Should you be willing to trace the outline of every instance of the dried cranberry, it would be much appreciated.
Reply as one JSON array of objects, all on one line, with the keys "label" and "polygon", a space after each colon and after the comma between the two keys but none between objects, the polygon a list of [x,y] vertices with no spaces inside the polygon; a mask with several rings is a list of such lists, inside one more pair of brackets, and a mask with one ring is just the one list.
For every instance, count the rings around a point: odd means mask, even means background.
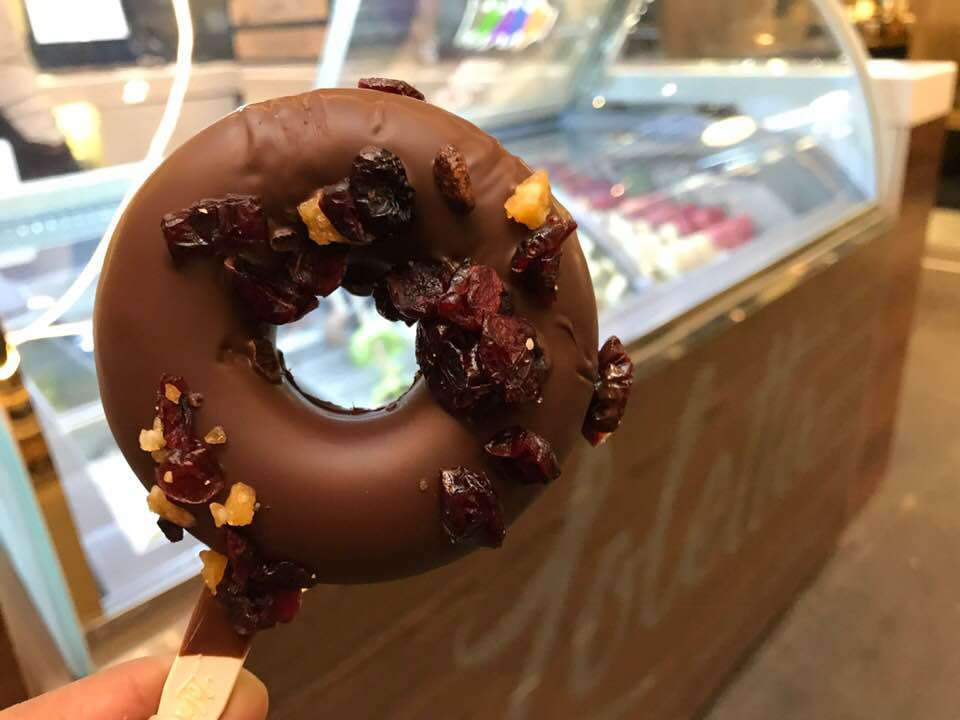
[{"label": "dried cranberry", "polygon": [[577,225],[572,219],[562,220],[558,215],[551,215],[543,225],[521,241],[512,259],[511,268],[514,273],[523,273],[530,265],[535,260],[555,254],[562,246],[563,242],[577,229]]},{"label": "dried cranberry", "polygon": [[174,543],[182,541],[184,534],[184,529],[172,522],[163,518],[158,518],[157,525],[169,542]]},{"label": "dried cranberry", "polygon": [[164,462],[155,467],[155,481],[170,499],[190,504],[200,504],[208,502],[224,488],[225,480],[211,448],[195,438],[190,438],[179,447],[169,448],[169,442]]},{"label": "dried cranberry", "polygon": [[202,201],[191,207],[164,215],[161,220],[161,228],[170,254],[175,261],[182,261],[192,254],[200,252],[211,252],[214,247],[214,238],[218,222],[216,208],[210,206],[211,201]]},{"label": "dried cranberry", "polygon": [[217,234],[217,250],[223,254],[248,248],[265,248],[269,246],[269,237],[267,219],[260,198],[246,195],[227,195],[224,200],[218,201],[219,219]]},{"label": "dried cranberry", "polygon": [[213,252],[224,253],[247,247],[260,247],[268,244],[267,222],[260,198],[248,195],[229,195],[222,199],[202,200],[186,209],[164,215],[161,221],[161,227],[171,256],[178,261],[198,252],[207,253]]},{"label": "dried cranberry", "polygon": [[557,253],[535,260],[522,276],[528,288],[539,297],[542,302],[548,305],[554,303],[557,298],[557,284],[560,271],[560,264],[562,256],[562,250]]},{"label": "dried cranberry", "polygon": [[517,426],[502,431],[492,438],[484,447],[487,453],[500,460],[500,465],[508,475],[524,483],[544,484],[560,476],[560,467],[555,453],[547,440],[533,431]]},{"label": "dried cranberry", "polygon": [[285,373],[285,368],[282,355],[270,341],[264,338],[257,337],[249,340],[245,343],[244,348],[254,371],[273,384],[281,384]]},{"label": "dried cranberry", "polygon": [[303,247],[305,240],[303,233],[296,228],[284,225],[275,225],[270,227],[269,236],[269,246],[272,251],[279,253],[288,253],[298,251]]},{"label": "dried cranberry", "polygon": [[423,320],[418,324],[416,342],[416,355],[419,366],[433,394],[443,406],[452,412],[464,411],[475,412],[486,410],[496,390],[480,363],[477,337],[450,323]]},{"label": "dried cranberry", "polygon": [[[191,396],[188,385],[183,377],[165,374],[161,378],[157,392],[155,410],[162,423],[165,445],[165,460],[155,468],[156,482],[170,499],[192,504],[205,503],[222,490],[224,483],[223,475],[212,451],[194,436],[193,427]],[[169,400],[167,386],[175,387],[179,394],[176,402]]]},{"label": "dried cranberry", "polygon": [[362,89],[369,89],[413,98],[421,101],[425,100],[425,96],[417,89],[405,81],[394,79],[378,77],[369,77],[365,78],[361,78],[357,86]]},{"label": "dried cranberry", "polygon": [[217,599],[227,607],[234,628],[240,635],[250,635],[257,631],[267,629],[279,623],[290,622],[299,610],[302,590],[316,584],[315,575],[289,561],[270,562],[263,559],[255,545],[237,531],[228,528],[226,532],[227,555],[229,560],[224,579],[218,587]]},{"label": "dried cranberry", "polygon": [[302,598],[303,592],[298,588],[293,589],[276,591],[272,595],[271,609],[274,617],[278,623],[289,623],[295,618],[301,607]]},{"label": "dried cranberry", "polygon": [[485,319],[479,347],[479,358],[486,374],[497,386],[504,402],[513,403],[532,401],[540,402],[541,387],[546,378],[548,366],[536,338],[536,331],[531,324],[522,318],[492,315]]},{"label": "dried cranberry", "polygon": [[280,561],[272,563],[261,563],[250,572],[250,580],[268,589],[301,588],[307,588],[315,584],[315,576],[304,568],[290,561]]},{"label": "dried cranberry", "polygon": [[452,543],[499,547],[506,536],[500,501],[493,485],[485,474],[461,466],[442,470],[440,474],[441,525]]},{"label": "dried cranberry", "polygon": [[300,252],[292,256],[288,268],[290,279],[308,293],[326,297],[340,286],[346,269],[348,248],[330,245],[323,247],[311,244],[304,247]]},{"label": "dried cranberry", "polygon": [[524,282],[543,302],[550,304],[556,300],[557,282],[559,274],[563,243],[575,230],[577,226],[573,220],[561,220],[557,215],[552,215],[543,226],[521,241],[511,263],[512,272],[521,277]]},{"label": "dried cranberry", "polygon": [[442,263],[413,262],[403,269],[389,274],[386,278],[386,288],[391,302],[400,316],[410,324],[418,320],[435,316],[438,303],[449,285],[451,277],[450,268]]},{"label": "dried cranberry", "polygon": [[354,159],[349,180],[350,193],[360,215],[364,228],[378,239],[387,240],[392,239],[408,225],[412,218],[415,193],[408,180],[404,166],[395,154],[384,148],[373,146],[365,146]]},{"label": "dried cranberry", "polygon": [[467,213],[473,210],[475,206],[475,200],[471,180],[465,158],[455,146],[447,144],[440,149],[433,160],[433,167],[434,177],[438,190],[453,210],[462,213]]},{"label": "dried cranberry", "polygon": [[[160,419],[162,424],[165,444],[167,449],[184,448],[193,437],[193,409],[189,402],[190,393],[188,385],[182,376],[163,374],[156,393],[155,412]],[[174,387],[180,395],[177,402],[171,401],[167,396],[167,385]]]},{"label": "dried cranberry", "polygon": [[370,244],[373,239],[366,231],[362,223],[360,214],[354,200],[349,181],[343,180],[335,184],[324,187],[321,194],[320,205],[323,212],[337,231],[352,244],[363,245]]},{"label": "dried cranberry", "polygon": [[598,378],[595,383],[594,391],[582,429],[583,436],[594,446],[601,444],[609,435],[617,429],[623,417],[634,379],[634,365],[620,340],[615,336],[611,336],[601,347],[598,357]]},{"label": "dried cranberry", "polygon": [[439,316],[471,331],[480,332],[486,317],[499,312],[504,286],[495,269],[485,265],[471,265],[466,263],[453,275],[446,293],[441,297],[436,305],[436,311]]},{"label": "dried cranberry", "polygon": [[259,277],[252,267],[236,258],[230,257],[224,261],[223,266],[229,283],[257,320],[268,323],[278,325],[296,321],[318,306],[317,298],[309,292],[291,282],[285,282]]},{"label": "dried cranberry", "polygon": [[[372,294],[376,308],[379,314],[386,319],[392,322],[404,320],[397,309],[392,300],[386,282],[385,278],[383,282],[378,283],[374,286]],[[407,324],[413,324],[412,321],[406,320]]]}]

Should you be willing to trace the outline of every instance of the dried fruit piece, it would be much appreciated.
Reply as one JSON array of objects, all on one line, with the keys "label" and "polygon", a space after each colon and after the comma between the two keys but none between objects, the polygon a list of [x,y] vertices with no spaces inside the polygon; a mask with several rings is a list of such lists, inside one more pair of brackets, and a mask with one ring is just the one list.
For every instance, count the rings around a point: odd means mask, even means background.
[{"label": "dried fruit piece", "polygon": [[243,248],[265,246],[269,243],[266,218],[260,198],[248,195],[229,195],[224,198],[215,200],[205,199],[185,209],[164,215],[161,221],[161,229],[171,255],[175,261],[181,261],[194,254],[227,253]]},{"label": "dried fruit piece", "polygon": [[344,243],[348,241],[339,233],[321,209],[320,202],[321,190],[298,205],[297,209],[301,219],[307,228],[309,237],[316,244],[322,246],[332,243]]},{"label": "dried fruit piece", "polygon": [[412,262],[404,269],[388,274],[385,280],[385,285],[392,307],[402,319],[411,325],[419,319],[434,317],[438,303],[448,287],[451,277],[451,270],[447,265],[436,263]]},{"label": "dried fruit piece", "polygon": [[529,288],[548,304],[556,300],[557,279],[559,274],[563,244],[578,227],[572,219],[562,219],[556,215],[551,215],[545,224],[521,241],[512,259],[511,270],[520,277]]},{"label": "dried fruit piece", "polygon": [[[163,490],[171,499],[191,504],[206,503],[221,490],[224,483],[221,470],[210,448],[199,441],[193,434],[192,408],[188,400],[190,393],[185,380],[181,376],[164,375],[157,390],[155,410],[163,433],[165,455],[154,470],[158,485],[162,483]],[[180,393],[178,402],[173,402],[169,399],[167,385],[173,385]]]},{"label": "dried fruit piece", "polygon": [[264,338],[258,337],[246,341],[244,348],[253,370],[273,384],[281,384],[285,373],[285,368],[282,355],[270,341]]},{"label": "dried fruit piece", "polygon": [[218,589],[218,598],[228,609],[234,630],[243,636],[272,627],[278,623],[292,620],[300,605],[301,589],[317,584],[315,575],[288,561],[271,562],[263,560],[253,543],[229,527],[226,532],[228,564],[224,578]]},{"label": "dried fruit piece", "polygon": [[595,383],[594,391],[582,429],[583,436],[595,447],[604,442],[609,435],[617,429],[623,417],[634,379],[634,365],[619,338],[612,336],[601,347],[598,357],[598,377]]},{"label": "dried fruit piece", "polygon": [[218,587],[222,581],[227,567],[228,561],[227,557],[213,550],[202,550],[199,554],[202,564],[201,574],[205,584],[212,595],[217,595]]},{"label": "dried fruit piece", "polygon": [[288,276],[305,293],[326,297],[339,287],[346,271],[348,249],[343,246],[307,246],[301,251],[291,256],[288,266]]},{"label": "dried fruit piece", "polygon": [[154,462],[158,464],[163,463],[166,459],[168,454],[166,450],[161,449],[161,450],[152,451],[151,456]]},{"label": "dried fruit piece", "polygon": [[216,425],[203,437],[204,442],[209,445],[214,445],[225,444],[227,441],[227,437],[225,431],[222,426]]},{"label": "dried fruit piece", "polygon": [[452,543],[500,547],[505,536],[505,531],[500,500],[492,483],[484,473],[471,470],[461,466],[440,471],[441,524]]},{"label": "dried fruit piece", "polygon": [[[298,230],[300,229],[285,225],[274,225],[268,221],[269,231],[269,246],[271,250],[280,253],[292,252],[298,250],[302,245],[302,233]],[[304,220],[304,224],[310,225]],[[302,212],[301,219],[303,219]]]},{"label": "dried fruit piece", "polygon": [[176,543],[182,541],[184,536],[184,529],[178,525],[177,525],[162,517],[157,519],[157,526],[170,543]]},{"label": "dried fruit piece", "polygon": [[539,402],[542,385],[549,371],[549,366],[537,341],[536,330],[523,318],[489,314],[484,320],[482,332],[478,335],[450,322],[421,321],[417,329],[416,352],[417,361],[432,392],[441,404],[452,412],[464,411],[474,414],[487,412],[497,405],[532,401]]},{"label": "dried fruit piece", "polygon": [[318,306],[317,298],[310,292],[294,284],[273,281],[259,276],[251,265],[235,257],[227,257],[223,264],[227,280],[237,294],[256,318],[263,322],[278,325],[296,321]]},{"label": "dried fruit piece", "polygon": [[385,277],[384,280],[376,284],[373,289],[372,294],[376,309],[380,315],[389,321],[394,322],[404,320],[408,325],[413,324],[413,321],[407,320],[402,317],[392,300],[387,285],[387,280]]},{"label": "dried fruit piece", "polygon": [[152,429],[142,429],[139,434],[139,445],[142,451],[153,453],[161,450],[165,445],[162,423],[160,417],[155,417]]},{"label": "dried fruit piece", "polygon": [[576,222],[571,219],[562,219],[556,215],[551,215],[546,223],[539,227],[535,232],[521,240],[511,262],[511,271],[520,274],[527,270],[535,261],[555,255],[561,249],[563,244],[567,239],[577,228]]},{"label": "dried fruit piece", "polygon": [[546,220],[551,206],[551,194],[547,171],[541,170],[535,172],[517,186],[513,194],[506,201],[504,205],[507,217],[525,225],[532,230],[540,227]]},{"label": "dried fruit piece", "polygon": [[368,77],[359,79],[358,87],[362,89],[369,89],[413,98],[421,101],[425,100],[425,96],[417,89],[405,81],[394,79],[378,77]]},{"label": "dried fruit piece", "polygon": [[367,232],[364,227],[351,190],[349,180],[343,180],[325,187],[321,190],[320,207],[323,213],[340,235],[349,243],[359,245],[368,245],[374,240]]},{"label": "dried fruit piece", "polygon": [[190,512],[176,505],[169,500],[163,489],[155,485],[151,489],[147,497],[147,505],[150,511],[158,515],[162,518],[182,528],[186,528],[193,527],[195,523],[195,518]]},{"label": "dried fruit piece", "polygon": [[480,363],[478,352],[478,339],[472,334],[451,323],[424,320],[418,324],[416,339],[416,359],[433,395],[449,411],[454,413],[464,411],[471,413],[481,412],[489,407],[496,389]]},{"label": "dried fruit piece", "polygon": [[454,274],[445,293],[436,304],[436,314],[442,318],[452,322],[467,330],[480,332],[486,316],[499,313],[504,287],[495,269],[486,265],[472,265],[466,262]]},{"label": "dried fruit piece", "polygon": [[541,388],[549,369],[541,348],[539,347],[535,328],[523,318],[492,315],[485,319],[479,347],[479,358],[490,381],[496,385],[503,402],[516,403],[532,401],[539,402],[541,397]]},{"label": "dried fruit piece", "polygon": [[466,214],[475,208],[475,201],[471,180],[465,158],[454,145],[447,144],[440,149],[433,160],[433,169],[435,181],[439,191],[454,211]]},{"label": "dried fruit piece", "polygon": [[415,193],[408,180],[406,171],[400,159],[392,152],[384,148],[370,145],[363,148],[354,159],[349,180],[349,188],[364,228],[378,240],[390,240],[402,231],[412,220]]},{"label": "dried fruit piece", "polygon": [[549,482],[559,477],[561,470],[555,453],[547,440],[533,431],[517,426],[503,430],[493,437],[484,447],[487,453],[500,460],[500,465],[509,476],[525,483],[541,484]]},{"label": "dried fruit piece", "polygon": [[[224,481],[220,468],[210,448],[192,437],[180,447],[169,452],[166,460],[154,469],[158,482],[162,482],[165,491],[168,496],[180,502],[191,504],[201,504],[207,502],[222,490]],[[163,482],[166,473],[170,473],[171,482]]]}]

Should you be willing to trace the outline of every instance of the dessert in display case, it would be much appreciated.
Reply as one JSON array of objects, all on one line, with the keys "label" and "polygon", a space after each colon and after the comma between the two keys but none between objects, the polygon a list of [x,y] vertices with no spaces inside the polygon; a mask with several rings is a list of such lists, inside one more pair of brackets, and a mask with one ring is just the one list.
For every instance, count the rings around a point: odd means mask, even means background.
[{"label": "dessert in display case", "polygon": [[[514,528],[509,556],[485,554],[419,577],[374,587],[322,587],[309,594],[303,613],[327,638],[316,648],[281,630],[264,637],[250,663],[271,685],[277,718],[303,717],[307,707],[356,718],[424,716],[431,709],[458,708],[458,717],[689,717],[695,713],[828,553],[844,523],[865,446],[886,452],[865,430],[881,363],[876,354],[904,339],[883,324],[892,243],[880,205],[884,188],[875,110],[862,49],[829,0],[705,2],[698,0],[482,0],[390,2],[334,2],[316,75],[322,85],[354,86],[366,76],[397,77],[414,85],[432,102],[480,124],[533,168],[547,171],[553,194],[574,215],[596,293],[601,336],[620,335],[638,366],[638,381],[622,430],[594,455],[575,454],[560,479]],[[88,625],[101,627],[197,575],[196,541],[167,544],[107,427],[97,389],[91,322],[93,290],[108,227],[144,169],[133,163],[0,188],[0,317],[41,423],[97,587],[102,614]],[[371,299],[336,290],[310,317],[279,329],[278,344],[304,391],[344,407],[383,406],[408,389],[416,371],[413,330],[381,318]],[[719,17],[739,17],[736,31],[704,32]],[[357,621],[330,629],[329,616],[348,607]],[[486,689],[471,711],[459,699]]]}]

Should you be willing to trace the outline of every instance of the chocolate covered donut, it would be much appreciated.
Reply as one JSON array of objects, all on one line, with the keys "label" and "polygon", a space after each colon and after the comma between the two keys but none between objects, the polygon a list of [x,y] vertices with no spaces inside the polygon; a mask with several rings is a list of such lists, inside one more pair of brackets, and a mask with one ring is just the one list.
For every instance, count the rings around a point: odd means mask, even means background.
[{"label": "chocolate covered donut", "polygon": [[[282,594],[318,582],[356,583],[402,577],[441,565],[477,545],[498,546],[507,527],[552,479],[583,433],[595,444],[618,425],[632,380],[632,364],[617,340],[608,342],[599,358],[594,291],[569,213],[551,198],[546,181],[479,128],[419,98],[409,85],[378,80],[361,89],[321,90],[244,107],[210,126],[174,152],[140,188],[115,231],[100,280],[95,309],[95,347],[103,406],[120,449],[146,488],[166,534],[174,540],[184,527],[229,562],[207,563],[208,585],[242,597],[251,587],[271,589],[275,620],[285,620],[292,599]],[[276,326],[300,318],[337,287],[373,296],[385,318],[417,325],[418,378],[400,400],[378,409],[341,408],[301,392],[274,347]]]}]

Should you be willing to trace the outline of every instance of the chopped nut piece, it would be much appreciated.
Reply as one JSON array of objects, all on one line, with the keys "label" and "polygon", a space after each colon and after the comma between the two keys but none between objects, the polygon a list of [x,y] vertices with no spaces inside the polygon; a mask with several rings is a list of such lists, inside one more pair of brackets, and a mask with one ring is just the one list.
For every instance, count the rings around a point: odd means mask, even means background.
[{"label": "chopped nut piece", "polygon": [[543,169],[535,172],[518,186],[511,197],[504,204],[507,216],[531,229],[535,229],[541,226],[547,219],[551,203],[550,187],[547,173]]},{"label": "chopped nut piece", "polygon": [[216,527],[219,528],[228,522],[228,513],[224,505],[220,503],[210,503],[209,507]]},{"label": "chopped nut piece", "polygon": [[532,338],[528,338],[526,341],[525,346],[530,351],[534,350],[535,344],[534,340]]},{"label": "chopped nut piece", "polygon": [[323,212],[320,205],[320,193],[318,192],[298,205],[298,211],[301,218],[307,228],[310,239],[319,245],[326,245],[332,243],[345,243],[349,241],[341,234],[337,230]]},{"label": "chopped nut piece", "polygon": [[227,513],[227,523],[232,526],[243,526],[248,525],[252,522],[255,511],[256,495],[255,489],[245,483],[235,483],[231,488],[225,506]]},{"label": "chopped nut piece", "polygon": [[173,484],[173,472],[168,470],[164,472],[162,479],[165,483],[169,484]]},{"label": "chopped nut piece", "polygon": [[201,574],[204,581],[211,594],[216,595],[218,587],[224,576],[228,560],[227,557],[213,550],[204,550],[198,553],[203,564]]},{"label": "chopped nut piece", "polygon": [[421,492],[425,492],[428,488],[429,484],[427,480],[425,479],[421,479],[418,484],[419,489]]},{"label": "chopped nut piece", "polygon": [[192,392],[188,394],[188,402],[190,406],[194,408],[198,408],[202,405],[203,401],[203,395],[198,392]]},{"label": "chopped nut piece", "polygon": [[166,383],[164,388],[164,392],[166,399],[173,403],[179,403],[182,393],[174,384]]},{"label": "chopped nut piece", "polygon": [[159,486],[154,486],[151,490],[147,498],[147,504],[149,509],[161,517],[181,527],[187,528],[192,527],[195,523],[195,518],[191,513],[169,501],[164,492]]},{"label": "chopped nut piece", "polygon": [[218,425],[212,428],[204,437],[204,442],[210,445],[215,445],[227,443],[227,437],[224,428]]},{"label": "chopped nut piece", "polygon": [[165,442],[162,423],[159,417],[155,417],[152,429],[148,430],[144,429],[140,431],[139,440],[139,444],[141,449],[147,452],[153,452],[161,449],[165,447]]},{"label": "chopped nut piece", "polygon": [[248,525],[252,522],[254,515],[260,504],[256,500],[256,494],[253,488],[243,483],[236,483],[231,487],[230,492],[225,504],[215,503],[210,503],[209,508],[217,528],[226,524],[232,526],[243,526]]},{"label": "chopped nut piece", "polygon": [[433,171],[437,188],[454,211],[462,213],[470,212],[475,206],[475,200],[471,180],[465,158],[455,146],[449,144],[442,147],[438,152],[433,161]]}]

